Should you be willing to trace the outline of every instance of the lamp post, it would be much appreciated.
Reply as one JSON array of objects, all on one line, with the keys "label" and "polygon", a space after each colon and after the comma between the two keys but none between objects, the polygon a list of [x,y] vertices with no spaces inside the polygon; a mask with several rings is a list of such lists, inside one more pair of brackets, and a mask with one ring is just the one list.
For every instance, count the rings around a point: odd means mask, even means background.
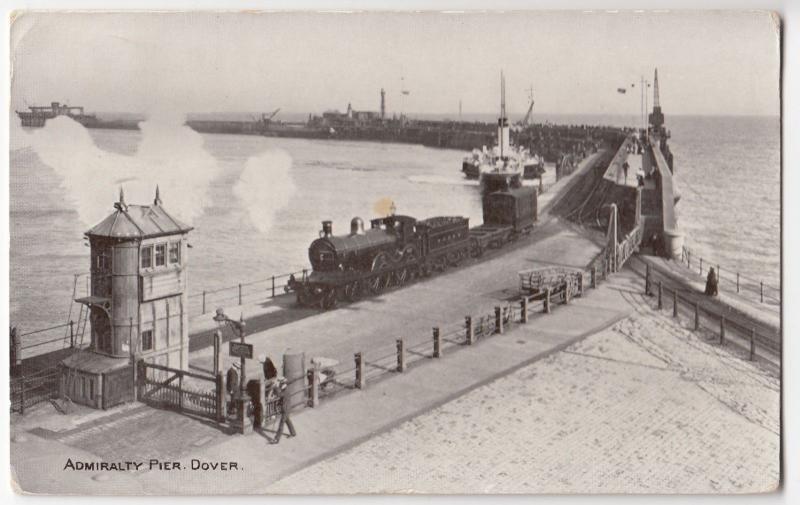
[{"label": "lamp post", "polygon": [[[241,433],[245,433],[247,420],[246,411],[246,357],[242,354],[240,357],[240,379],[238,395],[234,399],[237,404],[237,418]],[[224,312],[223,308],[218,308],[213,320],[221,325],[227,323],[238,332],[240,344],[245,344],[245,328],[246,324],[241,314],[239,322],[229,318]]]}]

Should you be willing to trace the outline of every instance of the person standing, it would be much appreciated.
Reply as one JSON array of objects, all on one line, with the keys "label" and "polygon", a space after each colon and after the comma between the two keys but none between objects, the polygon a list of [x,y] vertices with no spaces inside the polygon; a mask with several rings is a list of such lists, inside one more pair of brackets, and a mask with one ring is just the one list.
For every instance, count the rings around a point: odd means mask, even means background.
[{"label": "person standing", "polygon": [[718,295],[718,281],[715,270],[712,266],[708,271],[706,286],[705,290],[705,294],[712,297]]},{"label": "person standing", "polygon": [[275,387],[279,390],[278,394],[280,398],[279,405],[280,415],[280,419],[275,438],[270,442],[273,444],[278,444],[283,434],[284,425],[288,428],[289,432],[288,436],[293,437],[297,435],[292,421],[290,417],[289,408],[289,399],[287,393],[288,388],[285,380],[280,380]]}]

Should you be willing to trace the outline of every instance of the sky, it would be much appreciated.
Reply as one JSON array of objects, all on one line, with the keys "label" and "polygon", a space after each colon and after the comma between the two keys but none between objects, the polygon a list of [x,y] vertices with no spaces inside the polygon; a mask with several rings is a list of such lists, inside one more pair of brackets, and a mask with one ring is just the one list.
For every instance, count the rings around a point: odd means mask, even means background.
[{"label": "sky", "polygon": [[[307,113],[333,109],[379,110],[379,89],[386,88],[388,113],[454,113],[461,101],[464,113],[493,113],[499,109],[499,71],[505,72],[509,112],[520,114],[527,110],[528,88],[533,87],[536,112],[574,114],[639,114],[641,76],[651,80],[657,66],[662,108],[666,114],[732,115],[779,115],[780,40],[777,21],[765,12],[741,11],[608,12],[542,11],[536,12],[452,13],[27,13],[16,16],[11,29],[12,78],[11,109],[58,101],[85,106],[89,111],[179,114],[190,112],[261,112],[280,107],[283,111]],[[410,91],[404,98],[400,87]]]}]

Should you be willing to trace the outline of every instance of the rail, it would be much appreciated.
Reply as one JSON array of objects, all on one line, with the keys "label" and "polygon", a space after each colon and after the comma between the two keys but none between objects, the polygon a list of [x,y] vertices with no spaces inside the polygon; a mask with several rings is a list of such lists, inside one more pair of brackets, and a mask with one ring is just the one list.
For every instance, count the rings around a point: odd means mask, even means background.
[{"label": "rail", "polygon": [[[779,304],[782,302],[781,289],[770,285],[761,280],[746,276],[733,269],[722,266],[718,263],[705,259],[698,253],[683,245],[682,252],[682,263],[685,262],[687,269],[693,270],[693,262],[698,272],[702,277],[704,274],[704,267],[714,267],[718,280],[718,287],[722,290],[722,281],[725,281],[729,287],[735,288],[737,294],[750,294],[761,303],[768,303],[773,302]],[[728,275],[722,275],[723,272]]]},{"label": "rail", "polygon": [[240,305],[246,302],[279,296],[285,293],[289,280],[292,276],[304,278],[307,274],[307,269],[296,271],[223,287],[194,293],[189,295],[189,316],[206,314],[217,306],[234,302]]}]

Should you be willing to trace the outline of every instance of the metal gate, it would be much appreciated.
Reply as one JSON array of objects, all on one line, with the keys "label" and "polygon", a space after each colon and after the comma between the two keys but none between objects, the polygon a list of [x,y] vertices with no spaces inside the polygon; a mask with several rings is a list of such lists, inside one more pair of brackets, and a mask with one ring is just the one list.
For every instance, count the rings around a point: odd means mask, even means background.
[{"label": "metal gate", "polygon": [[222,423],[225,418],[224,391],[222,373],[216,376],[195,373],[146,362],[138,361],[137,378],[138,399],[144,403],[157,408],[167,409],[209,418]]},{"label": "metal gate", "polygon": [[103,374],[102,389],[102,408],[107,409],[126,402],[134,400],[134,365],[129,365],[122,368],[107,372]]}]

